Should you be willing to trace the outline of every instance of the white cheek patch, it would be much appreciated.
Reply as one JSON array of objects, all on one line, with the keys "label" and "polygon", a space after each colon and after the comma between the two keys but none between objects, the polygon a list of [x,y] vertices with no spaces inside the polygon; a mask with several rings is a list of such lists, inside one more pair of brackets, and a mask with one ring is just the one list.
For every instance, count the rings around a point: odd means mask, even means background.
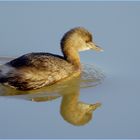
[{"label": "white cheek patch", "polygon": [[84,47],[82,47],[78,50],[81,51],[85,51],[90,49],[87,45]]},{"label": "white cheek patch", "polygon": [[89,49],[93,49],[93,45],[89,43],[86,44]]}]

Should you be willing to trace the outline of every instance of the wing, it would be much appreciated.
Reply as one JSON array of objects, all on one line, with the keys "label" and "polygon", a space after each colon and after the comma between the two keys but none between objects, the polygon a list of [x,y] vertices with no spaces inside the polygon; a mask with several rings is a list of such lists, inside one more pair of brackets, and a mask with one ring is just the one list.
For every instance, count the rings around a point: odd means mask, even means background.
[{"label": "wing", "polygon": [[64,61],[65,61],[64,58],[58,55],[47,53],[28,53],[30,54],[26,54],[11,61],[6,64],[13,66],[12,67],[18,68],[27,66],[28,67],[32,67],[45,66],[43,65],[47,66],[45,65],[49,62],[48,61],[56,59],[55,61],[57,61],[57,59]]},{"label": "wing", "polygon": [[48,72],[55,73],[55,72],[59,74],[59,72],[65,71],[69,73],[70,72],[73,70],[73,66],[69,63],[61,56],[53,54],[47,53],[30,53],[25,55],[24,55],[11,61],[6,64],[7,65],[13,68],[16,68],[18,70],[23,70],[21,69],[25,70],[25,69],[34,71],[39,72],[43,72],[41,71],[48,73]]}]

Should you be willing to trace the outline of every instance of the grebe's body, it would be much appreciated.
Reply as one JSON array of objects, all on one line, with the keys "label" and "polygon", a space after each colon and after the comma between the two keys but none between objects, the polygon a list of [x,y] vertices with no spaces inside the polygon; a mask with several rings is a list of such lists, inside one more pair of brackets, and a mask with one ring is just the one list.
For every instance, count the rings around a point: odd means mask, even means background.
[{"label": "grebe's body", "polygon": [[78,51],[88,50],[89,49],[93,49],[97,51],[101,51],[102,49],[98,47],[93,43],[92,42],[92,36],[86,29],[79,27],[71,30],[65,34],[61,41],[61,47],[64,57],[62,56],[57,55],[48,53],[31,53],[24,55],[9,62],[5,64],[0,67],[0,83],[13,87],[20,90],[28,90],[40,88],[44,86],[49,85],[73,75],[77,72],[79,74],[81,69],[80,64],[80,60],[79,56]]},{"label": "grebe's body", "polygon": [[71,75],[72,75],[72,72],[74,72],[74,66],[69,63],[62,57],[53,54],[45,53],[31,53],[22,56],[7,63],[2,67],[1,68],[2,71],[7,71],[7,73],[2,75],[0,79],[0,82],[6,84],[4,85],[9,85],[12,87],[14,87],[21,90],[25,90],[36,89],[42,87],[46,85],[50,85],[54,83]]}]

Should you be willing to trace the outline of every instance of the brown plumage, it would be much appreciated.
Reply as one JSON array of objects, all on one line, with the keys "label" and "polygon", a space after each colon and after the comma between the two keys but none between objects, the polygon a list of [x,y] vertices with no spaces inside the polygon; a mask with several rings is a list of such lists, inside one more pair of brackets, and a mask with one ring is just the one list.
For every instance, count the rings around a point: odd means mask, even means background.
[{"label": "brown plumage", "polygon": [[79,74],[81,69],[80,66],[80,60],[79,56],[78,51],[88,50],[89,49],[93,49],[98,51],[102,50],[102,49],[98,47],[93,43],[92,42],[92,36],[86,29],[79,27],[71,30],[67,32],[64,36],[61,41],[61,47],[64,57],[62,56],[57,55],[48,53],[32,53],[26,54],[9,62],[5,64],[0,67],[0,81],[2,84],[10,86],[20,90],[28,90],[40,88],[44,86],[53,84],[56,82],[66,78],[73,75]]}]

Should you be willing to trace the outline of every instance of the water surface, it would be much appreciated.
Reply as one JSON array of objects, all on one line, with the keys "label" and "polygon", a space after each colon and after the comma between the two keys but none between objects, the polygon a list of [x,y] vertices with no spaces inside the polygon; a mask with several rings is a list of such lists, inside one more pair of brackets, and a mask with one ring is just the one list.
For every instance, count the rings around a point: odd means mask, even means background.
[{"label": "water surface", "polygon": [[[79,101],[80,91],[80,89],[85,88],[94,87],[101,83],[102,82],[104,78],[104,74],[98,69],[94,66],[88,65],[83,65],[82,69],[82,73],[79,76],[63,80],[52,85],[48,86],[35,90],[23,91],[17,90],[7,86],[1,85],[0,86],[0,96],[6,96],[11,98],[22,99],[31,101],[36,102],[44,102],[51,101],[53,100],[61,97],[60,113],[64,119],[68,122],[73,125],[78,126],[84,125],[90,121],[91,121],[93,112],[94,111],[99,107],[101,106],[101,102],[89,104]],[[6,61],[7,59],[5,58]],[[4,60],[4,59],[0,59],[3,60]]]},{"label": "water surface", "polygon": [[[34,92],[22,95],[13,95],[16,93],[21,93],[8,88],[0,87],[1,94],[0,99],[0,109],[1,113],[0,122],[0,138],[140,138],[139,129],[140,131],[140,110],[139,112],[140,104],[139,100],[140,98],[140,73],[140,66],[139,62],[140,58],[140,43],[139,39],[140,33],[140,2],[0,2],[0,55],[1,57],[5,56],[9,58],[22,55],[29,52],[46,52],[61,54],[59,47],[61,37],[68,29],[78,26],[82,26],[90,30],[94,35],[94,41],[105,50],[103,53],[97,53],[90,51],[80,53],[82,63],[86,64],[90,64],[87,69],[85,76],[88,80],[88,82],[83,79],[73,88],[67,86],[75,83],[70,81],[70,84],[63,84],[69,89],[63,91],[70,91],[73,89],[79,94],[73,94],[74,97],[78,97],[78,100],[89,104],[102,103],[101,107],[96,109],[93,113],[93,118],[87,123],[85,125],[79,126],[74,125],[64,119],[60,112],[62,97],[58,92],[61,89],[65,89],[60,86],[47,89],[47,95],[45,88],[44,91],[37,90],[35,94]],[[100,79],[94,81],[91,75],[94,75],[94,65],[101,68],[99,70],[105,71],[105,78],[100,85]],[[9,60],[0,60],[1,64]],[[48,95],[53,92],[53,97]],[[100,73],[103,72],[96,70]]]}]

